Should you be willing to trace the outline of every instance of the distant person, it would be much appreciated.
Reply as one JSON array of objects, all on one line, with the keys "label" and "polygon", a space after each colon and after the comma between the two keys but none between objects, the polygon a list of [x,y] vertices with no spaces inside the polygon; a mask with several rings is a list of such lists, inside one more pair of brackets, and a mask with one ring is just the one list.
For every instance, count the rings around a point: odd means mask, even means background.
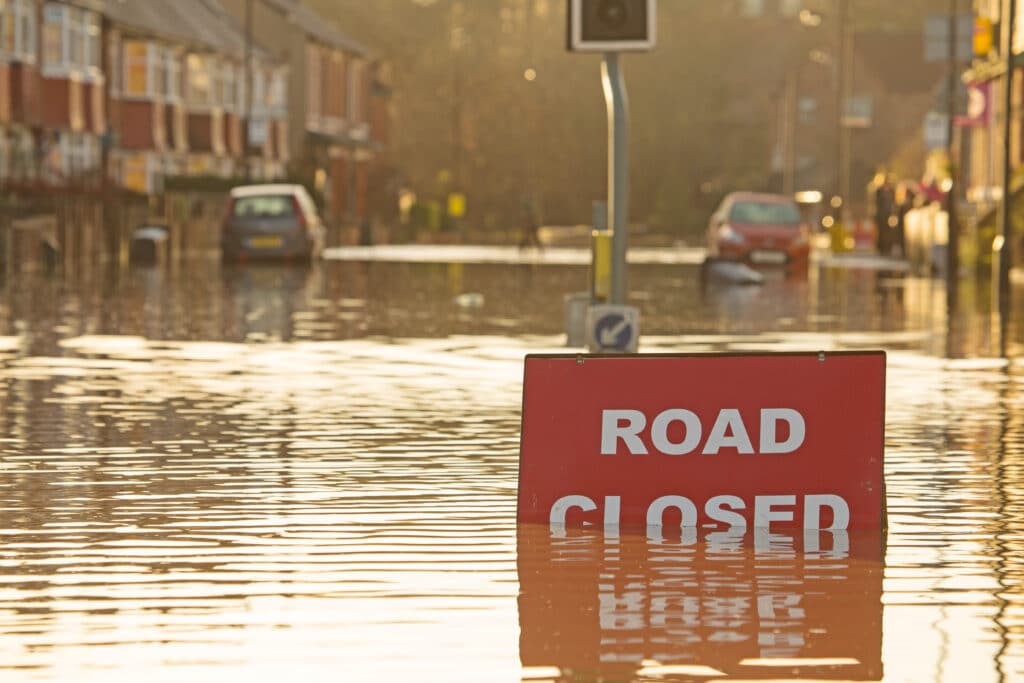
[{"label": "distant person", "polygon": [[542,250],[543,246],[539,236],[540,222],[537,211],[533,203],[525,200],[522,205],[523,215],[522,231],[518,247],[522,250],[531,246]]},{"label": "distant person", "polygon": [[926,204],[937,202],[941,203],[944,202],[946,193],[943,190],[937,178],[933,176],[924,179],[920,186],[921,194]]},{"label": "distant person", "polygon": [[899,256],[906,257],[906,216],[916,206],[917,200],[916,184],[909,181],[903,181],[897,185],[895,197],[895,213],[896,219],[895,236],[895,243],[899,250]]},{"label": "distant person", "polygon": [[896,207],[895,196],[895,189],[889,176],[884,173],[879,173],[874,177],[872,193],[874,216],[874,221],[876,230],[875,239],[877,252],[882,255],[887,254],[893,241],[893,219]]}]

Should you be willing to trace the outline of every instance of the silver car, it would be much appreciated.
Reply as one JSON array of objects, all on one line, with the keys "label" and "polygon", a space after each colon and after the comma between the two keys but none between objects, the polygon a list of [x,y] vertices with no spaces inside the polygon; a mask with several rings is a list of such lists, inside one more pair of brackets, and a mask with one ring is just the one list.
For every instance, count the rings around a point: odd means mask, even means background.
[{"label": "silver car", "polygon": [[310,260],[319,256],[323,248],[325,230],[314,201],[302,185],[267,184],[235,187],[232,191],[222,228],[221,241],[222,258],[226,261],[242,261],[254,259]]}]

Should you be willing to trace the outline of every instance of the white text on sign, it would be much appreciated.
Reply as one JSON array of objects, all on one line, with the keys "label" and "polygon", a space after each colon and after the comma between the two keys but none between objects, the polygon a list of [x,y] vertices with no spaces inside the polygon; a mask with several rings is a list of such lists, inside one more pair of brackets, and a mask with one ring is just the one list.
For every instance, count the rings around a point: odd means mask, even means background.
[{"label": "white text on sign", "polygon": [[[691,410],[676,408],[662,411],[656,415],[648,428],[647,416],[639,410],[603,410],[601,426],[601,455],[616,455],[620,440],[631,455],[646,455],[649,451],[641,435],[646,431],[651,444],[657,452],[667,455],[684,455],[694,452],[703,442],[702,455],[716,455],[723,449],[734,449],[741,454],[782,454],[795,452],[803,443],[806,435],[806,425],[803,417],[798,411],[787,408],[762,408],[757,432],[759,439],[756,452],[750,437],[750,433],[738,409],[726,408],[720,410],[705,441],[700,417]],[[789,433],[780,441],[779,423],[786,423]],[[675,427],[676,439],[671,438],[670,431],[677,422],[682,426],[682,439]]]},{"label": "white text on sign", "polygon": [[[773,522],[786,523],[793,521],[798,501],[798,495],[760,495],[753,498],[753,521],[749,526],[746,517],[738,511],[748,509],[747,501],[735,495],[719,495],[708,498],[703,507],[703,517],[699,516],[697,505],[688,497],[677,495],[666,495],[656,499],[647,506],[646,522],[647,528],[663,526],[666,513],[671,510],[678,514],[681,528],[693,528],[707,523],[727,525],[727,530],[741,531],[751,526],[756,529],[770,529]],[[847,501],[840,496],[831,494],[802,495],[803,525],[806,530],[845,530],[849,527],[850,511]],[[581,495],[567,495],[555,501],[550,510],[549,521],[552,528],[564,527],[571,509],[577,509],[583,513],[598,510],[598,505],[592,498]],[[603,522],[605,529],[616,529],[620,522],[621,496],[604,496]],[[823,511],[827,507],[831,513],[831,524],[822,525]]]}]

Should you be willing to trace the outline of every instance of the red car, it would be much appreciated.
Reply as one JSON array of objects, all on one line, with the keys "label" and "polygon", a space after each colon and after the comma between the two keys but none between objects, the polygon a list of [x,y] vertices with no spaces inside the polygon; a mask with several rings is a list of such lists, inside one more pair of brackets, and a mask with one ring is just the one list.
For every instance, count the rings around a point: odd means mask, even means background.
[{"label": "red car", "polygon": [[709,255],[714,258],[739,261],[755,266],[779,266],[794,270],[807,267],[810,248],[810,230],[802,221],[797,203],[788,196],[745,192],[736,192],[726,196],[711,217],[707,232]]}]

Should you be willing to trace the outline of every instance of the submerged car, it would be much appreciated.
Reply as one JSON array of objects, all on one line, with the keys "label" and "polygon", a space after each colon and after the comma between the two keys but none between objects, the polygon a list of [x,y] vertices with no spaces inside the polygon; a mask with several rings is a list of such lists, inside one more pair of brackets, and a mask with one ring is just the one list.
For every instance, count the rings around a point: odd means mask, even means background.
[{"label": "submerged car", "polygon": [[324,227],[313,199],[302,185],[267,184],[236,187],[231,191],[230,199],[222,228],[221,241],[222,258],[226,261],[236,261],[250,259],[272,259],[309,260],[320,255],[324,244]]},{"label": "submerged car", "polygon": [[709,255],[714,258],[743,262],[755,266],[775,266],[793,269],[806,267],[810,249],[810,230],[802,221],[797,203],[788,196],[745,192],[728,194],[711,217],[707,231]]}]

